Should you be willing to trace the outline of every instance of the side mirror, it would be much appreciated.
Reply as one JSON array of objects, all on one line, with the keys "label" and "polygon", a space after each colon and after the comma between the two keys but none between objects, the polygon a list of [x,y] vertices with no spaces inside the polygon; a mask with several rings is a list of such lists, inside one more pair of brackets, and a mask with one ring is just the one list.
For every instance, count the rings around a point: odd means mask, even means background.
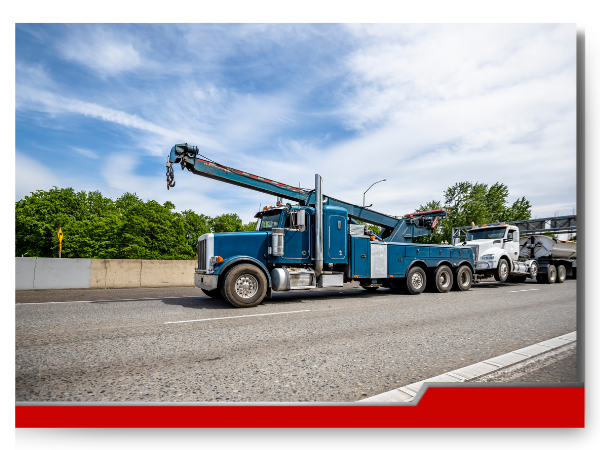
[{"label": "side mirror", "polygon": [[296,226],[298,230],[302,232],[306,230],[306,211],[303,209],[299,209],[295,214],[296,222]]}]

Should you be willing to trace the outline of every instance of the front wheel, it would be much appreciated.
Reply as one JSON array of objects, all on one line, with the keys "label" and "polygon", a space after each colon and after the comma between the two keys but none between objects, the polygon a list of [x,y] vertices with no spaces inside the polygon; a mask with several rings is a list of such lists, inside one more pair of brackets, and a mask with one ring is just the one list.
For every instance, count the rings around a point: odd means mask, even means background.
[{"label": "front wheel", "polygon": [[251,307],[256,306],[264,299],[267,289],[267,281],[263,272],[257,267],[251,264],[240,264],[227,272],[221,290],[222,296],[234,306],[239,307]]},{"label": "front wheel", "polygon": [[410,269],[404,282],[405,284],[405,290],[410,294],[416,295],[422,293],[425,289],[427,280],[425,272],[422,268],[418,267],[414,267]]},{"label": "front wheel", "polygon": [[502,282],[506,282],[508,278],[509,272],[509,265],[507,260],[505,259],[500,259],[498,263],[498,267],[494,273],[494,277],[497,281]]}]

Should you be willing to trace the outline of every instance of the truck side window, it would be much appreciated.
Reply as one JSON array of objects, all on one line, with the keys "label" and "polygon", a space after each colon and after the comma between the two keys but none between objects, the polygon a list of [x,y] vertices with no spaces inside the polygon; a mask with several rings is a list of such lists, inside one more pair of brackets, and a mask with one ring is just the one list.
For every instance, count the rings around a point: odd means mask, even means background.
[{"label": "truck side window", "polygon": [[518,232],[516,231],[512,231],[511,234],[511,240],[514,241],[518,242]]},{"label": "truck side window", "polygon": [[285,229],[290,229],[292,228],[291,221],[291,213],[288,212],[285,219],[284,226]]}]

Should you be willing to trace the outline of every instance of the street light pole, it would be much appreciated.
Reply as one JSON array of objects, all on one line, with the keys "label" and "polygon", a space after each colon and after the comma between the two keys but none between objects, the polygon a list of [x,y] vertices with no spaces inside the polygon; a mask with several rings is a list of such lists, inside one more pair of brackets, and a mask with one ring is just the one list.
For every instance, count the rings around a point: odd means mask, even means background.
[{"label": "street light pole", "polygon": [[365,195],[371,188],[372,187],[376,184],[380,182],[386,181],[386,179],[382,179],[384,180],[380,180],[372,184],[363,194],[363,207],[365,207]]}]

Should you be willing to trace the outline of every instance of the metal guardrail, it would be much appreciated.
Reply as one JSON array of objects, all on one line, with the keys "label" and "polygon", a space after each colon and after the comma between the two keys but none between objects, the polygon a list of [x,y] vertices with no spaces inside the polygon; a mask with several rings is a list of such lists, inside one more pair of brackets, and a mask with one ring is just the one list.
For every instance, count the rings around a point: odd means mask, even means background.
[{"label": "metal guardrail", "polygon": [[[489,226],[508,224],[515,225],[519,228],[520,236],[542,235],[549,232],[558,234],[569,233],[575,233],[577,230],[577,215],[569,215],[567,216],[561,216],[517,221],[485,224]],[[465,237],[468,230],[472,229],[472,226],[467,226],[463,227],[452,227],[452,242],[455,242],[455,239]]]}]

